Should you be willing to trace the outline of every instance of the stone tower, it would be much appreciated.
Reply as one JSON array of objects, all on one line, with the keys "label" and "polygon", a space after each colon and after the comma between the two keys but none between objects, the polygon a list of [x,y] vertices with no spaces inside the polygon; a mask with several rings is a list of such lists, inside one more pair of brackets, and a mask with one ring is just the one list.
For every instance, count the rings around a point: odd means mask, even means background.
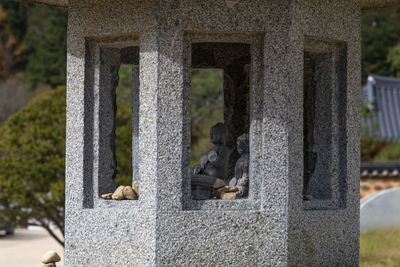
[{"label": "stone tower", "polygon": [[[65,266],[357,266],[359,251],[359,178],[360,76],[360,9],[389,5],[397,1],[338,0],[326,1],[302,0],[191,0],[39,0],[35,1],[67,8],[69,15],[68,27],[67,98]],[[250,181],[248,198],[233,200],[192,200],[190,192],[189,158],[190,138],[190,78],[192,68],[221,68],[224,72],[224,117],[232,132],[248,131],[250,138]],[[136,201],[110,201],[101,199],[100,195],[114,189],[112,177],[115,172],[114,147],[115,87],[118,80],[118,69],[121,64],[134,65],[133,104],[133,180],[140,180],[140,198]]]}]

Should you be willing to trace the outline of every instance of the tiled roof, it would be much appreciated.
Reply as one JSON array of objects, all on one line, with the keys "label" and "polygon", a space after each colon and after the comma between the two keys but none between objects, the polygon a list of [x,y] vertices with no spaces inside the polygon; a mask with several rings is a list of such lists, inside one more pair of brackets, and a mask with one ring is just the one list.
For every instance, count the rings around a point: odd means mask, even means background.
[{"label": "tiled roof", "polygon": [[363,88],[362,93],[363,101],[370,101],[371,107],[370,109],[372,117],[362,120],[363,125],[368,125],[370,132],[378,135],[377,137],[388,141],[400,139],[400,79],[387,77],[376,75],[369,75],[367,85]]},{"label": "tiled roof", "polygon": [[373,163],[365,162],[361,164],[360,194],[360,198],[363,198],[369,195],[388,189],[393,188],[400,187],[400,162],[383,162]]},{"label": "tiled roof", "polygon": [[393,177],[400,176],[400,162],[364,162],[361,164],[361,168],[360,170],[361,174],[361,178],[368,177],[372,177],[370,178],[377,177]]}]

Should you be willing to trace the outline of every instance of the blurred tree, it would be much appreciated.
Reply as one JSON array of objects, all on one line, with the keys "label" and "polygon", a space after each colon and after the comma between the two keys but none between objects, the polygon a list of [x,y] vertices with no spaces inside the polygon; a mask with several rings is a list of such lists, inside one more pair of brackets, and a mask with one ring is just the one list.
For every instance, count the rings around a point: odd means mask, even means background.
[{"label": "blurred tree", "polygon": [[[360,143],[361,159],[363,162],[374,161],[374,159],[379,152],[387,146],[388,146],[388,142],[382,140],[379,136],[379,131],[378,124],[375,122],[370,125],[364,124],[361,125],[361,139]],[[370,119],[376,116],[376,112],[373,111],[374,101],[363,102],[361,108],[361,117],[364,119]]]},{"label": "blurred tree", "polygon": [[65,84],[66,62],[66,49],[67,11],[57,8],[40,5],[35,5],[19,2],[12,0],[0,0],[0,79],[6,79],[12,72],[24,70],[31,88],[35,88],[39,83],[48,84],[54,87]]},{"label": "blurred tree", "polygon": [[396,74],[396,70],[391,69],[391,65],[387,61],[390,49],[400,41],[400,6],[388,8],[373,10],[366,10],[362,12],[362,37],[361,41],[362,49],[362,80],[365,81],[369,73],[382,74],[380,75],[392,76]]},{"label": "blurred tree", "polygon": [[[25,107],[12,116],[0,129],[0,205],[5,207],[5,210],[0,210],[0,220],[10,225],[36,225],[44,227],[62,246],[64,242],[53,233],[52,224],[64,233],[65,142],[65,87],[60,87],[33,100]],[[132,149],[131,140],[132,136],[131,117],[131,68],[123,67],[120,71],[121,82],[117,90],[116,142],[117,171],[116,184],[132,184]]]},{"label": "blurred tree", "polygon": [[389,51],[387,58],[387,62],[388,62],[390,68],[390,72],[396,77],[400,77],[400,43],[398,43],[398,44],[390,48]]},{"label": "blurred tree", "polygon": [[212,147],[209,134],[210,128],[215,124],[219,122],[224,122],[223,111],[223,71],[216,69],[200,69],[198,70],[194,70],[192,74],[191,107],[191,163],[192,165],[198,162],[203,155]]},{"label": "blurred tree", "polygon": [[4,206],[5,210],[0,211],[1,217],[9,223],[16,225],[36,225],[44,227],[62,246],[64,242],[55,234],[52,226],[54,225],[64,233],[64,217],[65,139],[65,87],[60,87],[32,101],[25,107],[12,116],[0,129],[0,205]]},{"label": "blurred tree", "polygon": [[382,149],[375,155],[374,160],[374,161],[379,162],[398,161],[400,160],[400,141],[396,141],[390,143]]},{"label": "blurred tree", "polygon": [[66,11],[58,8],[52,8],[40,5],[35,5],[32,9],[28,21],[27,32],[25,36],[24,42],[27,47],[25,52],[28,54],[28,61],[25,72],[27,78],[33,88],[39,83],[48,84],[52,86],[56,86],[65,84],[66,68],[66,51],[67,37],[66,33],[67,23],[67,15]]},{"label": "blurred tree", "polygon": [[0,7],[0,79],[6,79],[10,75],[13,68],[17,65],[16,62],[21,62],[17,60],[20,59],[21,53],[24,47],[21,41],[23,39],[25,26],[25,18],[24,14],[26,10],[24,5],[20,5],[14,1],[2,0]]},{"label": "blurred tree", "polygon": [[126,65],[122,65],[119,70],[119,83],[116,92],[116,98],[117,106],[115,126],[116,130],[116,152],[115,150],[117,161],[117,172],[115,180],[115,183],[119,185],[132,185],[132,176],[133,172],[132,167],[132,66]]}]

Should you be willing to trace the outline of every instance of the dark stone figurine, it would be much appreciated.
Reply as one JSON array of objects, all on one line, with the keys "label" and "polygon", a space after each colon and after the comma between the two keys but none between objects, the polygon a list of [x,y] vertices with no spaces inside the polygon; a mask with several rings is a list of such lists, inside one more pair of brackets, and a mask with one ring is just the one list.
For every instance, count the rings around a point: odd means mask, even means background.
[{"label": "dark stone figurine", "polygon": [[229,187],[237,187],[236,198],[248,196],[249,182],[249,138],[248,134],[244,134],[237,138],[237,150],[241,157],[237,161],[235,167],[235,176],[231,179],[229,183]]},{"label": "dark stone figurine", "polygon": [[215,145],[200,159],[200,163],[193,166],[191,174],[192,182],[192,195],[194,199],[209,199],[216,179],[219,178],[225,180],[228,174],[228,167],[229,157],[233,150],[226,146],[228,133],[226,125],[222,123],[218,123],[210,129],[210,136],[211,142]]}]

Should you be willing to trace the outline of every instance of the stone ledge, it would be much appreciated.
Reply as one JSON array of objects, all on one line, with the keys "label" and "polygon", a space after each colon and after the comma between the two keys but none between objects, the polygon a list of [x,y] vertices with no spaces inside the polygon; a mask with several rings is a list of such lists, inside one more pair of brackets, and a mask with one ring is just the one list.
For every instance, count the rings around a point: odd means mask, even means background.
[{"label": "stone ledge", "polygon": [[[360,0],[361,2],[361,8],[364,9],[380,8],[392,6],[400,3],[400,0]],[[19,1],[37,3],[41,3],[54,6],[67,8],[68,6],[69,0],[17,0]]]}]

